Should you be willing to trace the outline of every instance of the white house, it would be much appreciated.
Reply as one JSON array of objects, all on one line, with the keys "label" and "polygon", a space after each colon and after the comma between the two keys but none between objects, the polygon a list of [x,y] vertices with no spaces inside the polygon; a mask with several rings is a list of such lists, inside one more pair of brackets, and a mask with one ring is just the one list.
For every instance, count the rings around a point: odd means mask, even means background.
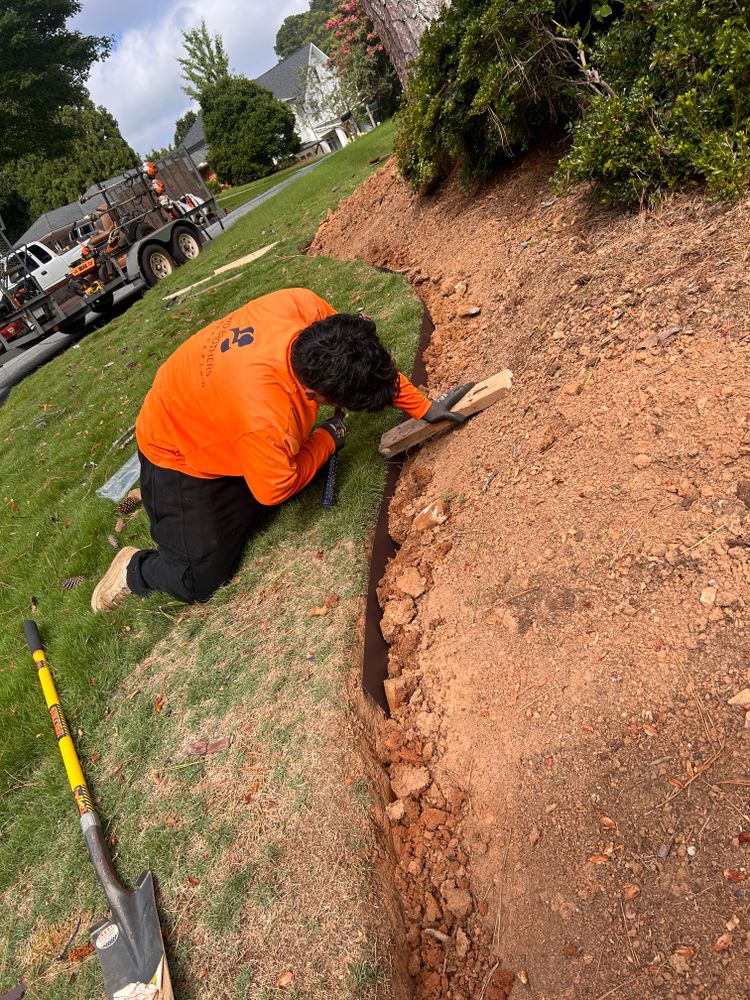
[{"label": "white house", "polygon": [[343,105],[336,71],[330,65],[329,57],[312,42],[299,49],[257,78],[256,82],[271,91],[277,99],[287,103],[295,115],[296,129],[302,141],[303,150],[328,152],[343,147],[359,130],[353,118]]},{"label": "white house", "polygon": [[[288,104],[295,116],[296,130],[302,141],[301,158],[339,149],[363,129],[346,110],[341,96],[336,72],[329,64],[329,57],[312,42],[295,51],[255,81],[271,91],[276,98]],[[209,150],[200,113],[180,145],[186,150],[204,178],[211,174],[208,162]]]}]

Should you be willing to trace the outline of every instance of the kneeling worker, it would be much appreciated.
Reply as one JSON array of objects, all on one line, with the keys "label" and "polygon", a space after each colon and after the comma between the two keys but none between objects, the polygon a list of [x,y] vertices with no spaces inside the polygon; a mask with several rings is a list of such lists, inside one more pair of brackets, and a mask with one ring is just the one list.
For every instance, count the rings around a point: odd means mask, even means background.
[{"label": "kneeling worker", "polygon": [[136,421],[136,433],[141,465],[141,493],[157,549],[122,548],[91,595],[93,611],[112,610],[129,594],[146,595],[158,590],[184,602],[206,601],[234,572],[261,508],[280,503],[303,489],[326,461],[346,440],[344,418],[335,415],[313,430],[320,403],[357,411],[378,411],[392,404],[415,418],[464,420],[449,409],[470,387],[462,386],[431,402],[397,371],[391,357],[377,337],[375,323],[367,317],[337,313],[322,299],[307,289],[286,289],[255,299],[187,339],[160,368]]}]

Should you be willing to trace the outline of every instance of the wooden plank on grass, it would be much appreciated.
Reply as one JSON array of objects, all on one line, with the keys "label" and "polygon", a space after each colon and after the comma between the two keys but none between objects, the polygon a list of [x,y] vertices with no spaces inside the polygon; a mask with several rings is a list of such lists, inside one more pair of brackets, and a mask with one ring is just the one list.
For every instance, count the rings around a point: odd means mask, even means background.
[{"label": "wooden plank on grass", "polygon": [[[433,425],[423,420],[410,419],[387,432],[382,436],[379,448],[381,454],[389,458],[401,453],[457,425],[453,422],[445,420]],[[478,413],[506,396],[512,387],[512,373],[508,370],[503,370],[476,385],[453,407],[453,411],[468,416]]]},{"label": "wooden plank on grass", "polygon": [[180,297],[195,288],[211,280],[215,277],[226,272],[239,268],[256,260],[264,255],[277,245],[278,241],[261,248],[251,253],[215,269],[211,275],[179,290],[163,297],[166,302]]}]

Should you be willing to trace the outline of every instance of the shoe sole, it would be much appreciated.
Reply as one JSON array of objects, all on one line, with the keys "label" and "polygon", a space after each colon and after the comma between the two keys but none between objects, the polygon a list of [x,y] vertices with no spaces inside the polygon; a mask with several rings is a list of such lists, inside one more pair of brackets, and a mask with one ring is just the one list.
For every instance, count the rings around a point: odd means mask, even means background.
[{"label": "shoe sole", "polygon": [[128,546],[122,549],[113,559],[107,571],[96,586],[91,597],[91,607],[94,612],[113,610],[117,605],[110,607],[98,607],[97,604],[99,596],[105,585],[109,583],[109,578],[117,571],[122,570],[123,564],[127,566],[135,554],[139,550],[135,547]]}]

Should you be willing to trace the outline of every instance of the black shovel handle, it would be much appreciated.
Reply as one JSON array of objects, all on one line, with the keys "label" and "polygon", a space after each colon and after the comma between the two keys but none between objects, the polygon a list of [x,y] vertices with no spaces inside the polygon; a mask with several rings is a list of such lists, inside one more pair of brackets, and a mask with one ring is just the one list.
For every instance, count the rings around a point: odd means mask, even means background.
[{"label": "black shovel handle", "polygon": [[[33,653],[38,650],[44,650],[44,648],[36,622],[32,620],[26,620],[23,625],[27,643],[31,652]],[[4,1000],[1,996],[0,1000]]]}]

